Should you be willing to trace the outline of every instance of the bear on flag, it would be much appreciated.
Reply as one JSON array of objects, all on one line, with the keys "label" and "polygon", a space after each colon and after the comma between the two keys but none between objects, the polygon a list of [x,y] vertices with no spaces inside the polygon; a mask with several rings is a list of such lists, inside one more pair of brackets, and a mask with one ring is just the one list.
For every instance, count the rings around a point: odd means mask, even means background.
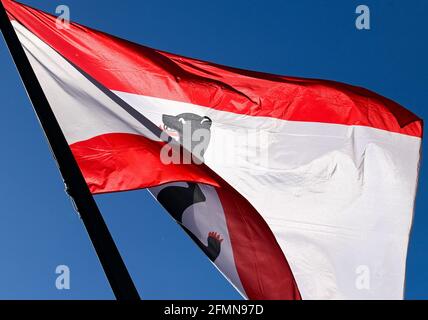
[{"label": "bear on flag", "polygon": [[[10,0],[1,1],[92,194],[110,193],[147,188],[183,229],[242,295],[249,299],[403,299],[407,249],[412,222],[417,185],[423,124],[421,119],[395,102],[365,89],[332,81],[288,77],[238,69],[189,58],[142,46],[75,23],[61,29],[56,28],[56,17]],[[370,273],[363,288],[359,284],[364,272]]]}]

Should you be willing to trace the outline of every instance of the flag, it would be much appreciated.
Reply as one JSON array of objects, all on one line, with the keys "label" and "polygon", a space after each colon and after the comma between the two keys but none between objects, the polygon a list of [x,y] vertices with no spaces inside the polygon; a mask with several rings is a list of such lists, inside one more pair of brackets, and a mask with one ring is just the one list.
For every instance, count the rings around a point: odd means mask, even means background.
[{"label": "flag", "polygon": [[[97,194],[147,188],[244,297],[254,299],[402,299],[404,289],[405,265],[417,184],[422,133],[422,120],[395,102],[362,88],[331,81],[287,77],[232,68],[181,56],[142,46],[75,23],[66,28],[56,28],[56,17],[13,1],[2,0],[14,28],[92,193]],[[187,155],[191,162],[183,161]]]}]

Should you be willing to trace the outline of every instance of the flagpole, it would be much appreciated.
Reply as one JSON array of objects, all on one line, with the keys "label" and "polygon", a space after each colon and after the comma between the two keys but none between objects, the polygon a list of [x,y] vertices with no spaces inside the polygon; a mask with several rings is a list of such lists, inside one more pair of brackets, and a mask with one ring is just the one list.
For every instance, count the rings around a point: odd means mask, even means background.
[{"label": "flagpole", "polygon": [[138,292],[126,267],[104,220],[73,155],[37,78],[14,30],[1,0],[0,1],[0,28],[7,45],[32,103],[34,109],[45,134],[66,186],[68,193],[73,200],[87,231],[115,296],[117,300],[140,300]]}]

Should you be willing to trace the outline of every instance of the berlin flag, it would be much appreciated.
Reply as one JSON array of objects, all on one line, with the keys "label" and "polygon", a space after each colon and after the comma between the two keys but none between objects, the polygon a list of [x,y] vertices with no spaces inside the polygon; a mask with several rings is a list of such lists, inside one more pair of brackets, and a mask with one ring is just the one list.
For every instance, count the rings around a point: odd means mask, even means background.
[{"label": "berlin flag", "polygon": [[65,28],[57,28],[56,17],[10,0],[2,0],[13,26],[92,194],[117,192],[147,188],[243,296],[249,299],[403,299],[406,259],[417,185],[423,121],[395,102],[362,88],[331,81],[287,77],[232,68],[181,56],[142,46],[75,23]]}]

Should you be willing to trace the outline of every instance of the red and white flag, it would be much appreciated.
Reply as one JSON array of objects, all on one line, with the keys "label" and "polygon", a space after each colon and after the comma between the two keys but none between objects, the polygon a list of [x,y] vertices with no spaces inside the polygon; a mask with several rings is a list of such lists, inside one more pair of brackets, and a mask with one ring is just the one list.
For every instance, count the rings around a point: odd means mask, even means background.
[{"label": "red and white flag", "polygon": [[[365,89],[331,81],[294,78],[237,69],[180,56],[146,47],[73,23],[67,28],[57,28],[54,16],[9,0],[1,0],[92,193],[97,194],[147,188],[242,294],[250,299],[403,299],[406,258],[417,184],[423,121],[400,105]],[[163,161],[162,153],[168,145],[164,136],[174,138],[193,154],[197,147],[202,164]],[[191,143],[186,148],[185,135],[188,124],[190,137],[203,145]]]}]

